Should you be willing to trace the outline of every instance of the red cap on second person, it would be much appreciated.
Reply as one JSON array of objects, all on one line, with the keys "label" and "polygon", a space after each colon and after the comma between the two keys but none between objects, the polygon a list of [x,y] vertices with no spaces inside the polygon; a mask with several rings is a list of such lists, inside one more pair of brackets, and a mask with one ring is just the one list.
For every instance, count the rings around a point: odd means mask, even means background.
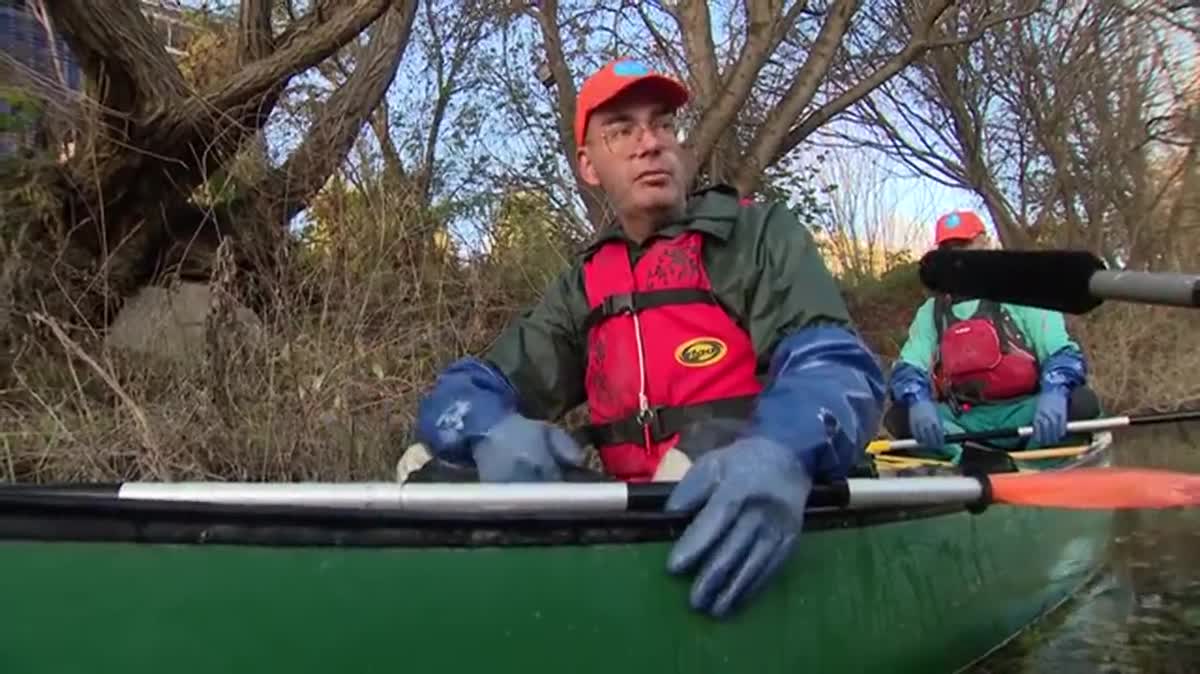
[{"label": "red cap on second person", "polygon": [[941,245],[944,241],[955,240],[970,240],[986,231],[984,224],[977,214],[972,211],[953,211],[940,217],[936,224],[935,245]]}]

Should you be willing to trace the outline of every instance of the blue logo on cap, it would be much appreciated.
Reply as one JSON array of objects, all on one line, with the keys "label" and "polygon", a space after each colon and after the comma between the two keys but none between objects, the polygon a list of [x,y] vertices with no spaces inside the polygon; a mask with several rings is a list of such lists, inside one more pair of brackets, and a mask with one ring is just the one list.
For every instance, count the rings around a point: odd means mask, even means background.
[{"label": "blue logo on cap", "polygon": [[955,228],[961,223],[961,219],[958,213],[955,213],[948,216],[945,222],[946,228],[951,229]]},{"label": "blue logo on cap", "polygon": [[649,68],[637,61],[628,60],[622,61],[614,65],[613,72],[617,75],[625,77],[637,77],[650,74]]}]

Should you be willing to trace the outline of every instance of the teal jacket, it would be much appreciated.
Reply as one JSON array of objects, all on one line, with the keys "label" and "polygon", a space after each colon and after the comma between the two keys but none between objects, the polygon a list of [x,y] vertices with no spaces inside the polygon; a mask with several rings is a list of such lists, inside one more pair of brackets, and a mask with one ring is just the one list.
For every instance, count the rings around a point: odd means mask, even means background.
[{"label": "teal jacket", "polygon": [[[1040,308],[1001,303],[1001,308],[1009,314],[1039,363],[1041,390],[1058,389],[1069,391],[1085,382],[1087,377],[1087,363],[1079,345],[1068,334],[1064,318],[1061,313]],[[931,373],[933,359],[938,348],[936,327],[933,314],[934,299],[930,298],[920,306],[909,328],[909,334],[891,374],[889,392],[894,403],[910,405],[917,400],[933,400]],[[965,300],[954,304],[950,310],[959,319],[969,318],[978,308],[979,300]]]}]

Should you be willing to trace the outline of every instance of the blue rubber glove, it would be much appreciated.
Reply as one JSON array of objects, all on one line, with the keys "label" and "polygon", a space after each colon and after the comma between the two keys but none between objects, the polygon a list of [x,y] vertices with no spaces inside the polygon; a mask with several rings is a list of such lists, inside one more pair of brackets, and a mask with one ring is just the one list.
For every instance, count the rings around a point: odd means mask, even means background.
[{"label": "blue rubber glove", "polygon": [[806,503],[813,483],[804,464],[793,451],[764,438],[743,438],[721,449],[704,454],[691,468],[673,491],[666,505],[667,511],[678,512],[703,508],[672,549],[668,562],[668,571],[677,574],[691,571],[703,562],[690,594],[691,607],[718,617],[727,616],[739,601],[752,597],[790,556],[802,528]]},{"label": "blue rubber glove", "polygon": [[754,595],[778,572],[792,552],[803,525],[805,505],[814,479],[843,479],[864,454],[865,447],[879,427],[885,390],[879,364],[855,334],[837,326],[808,327],[783,339],[773,353],[767,385],[746,425],[732,443],[701,456],[676,487],[666,505],[668,512],[699,512],[670,553],[667,570],[678,575],[699,568],[690,593],[691,607],[717,617],[725,617]]},{"label": "blue rubber glove", "polygon": [[907,405],[918,400],[933,400],[931,385],[930,376],[925,370],[913,364],[903,360],[899,360],[893,365],[889,383],[890,394],[893,401]]},{"label": "blue rubber glove", "polygon": [[1068,391],[1062,387],[1056,387],[1039,393],[1033,424],[1033,433],[1030,440],[1038,446],[1048,446],[1062,439],[1066,433],[1068,398]]},{"label": "blue rubber glove", "polygon": [[1041,390],[1037,402],[1033,425],[1034,431],[1030,441],[1037,446],[1046,446],[1059,441],[1065,436],[1068,417],[1068,410],[1070,391],[1086,381],[1087,373],[1087,361],[1079,350],[1071,346],[1060,349],[1045,360],[1041,368],[1040,378]]},{"label": "blue rubber glove", "polygon": [[945,434],[944,427],[936,406],[931,400],[919,400],[912,403],[908,410],[910,431],[921,447],[931,449],[941,449],[945,443]]},{"label": "blue rubber glove", "polygon": [[945,444],[945,435],[944,426],[932,397],[929,375],[924,370],[906,361],[900,360],[893,368],[890,381],[890,395],[897,404],[908,408],[909,429],[913,437],[922,447],[930,449],[942,449]]},{"label": "blue rubber glove", "polygon": [[563,477],[562,468],[566,466],[582,468],[586,461],[585,452],[566,431],[559,427],[543,422],[529,419],[518,414],[510,414],[473,444],[472,454],[481,482],[524,482],[561,481]]},{"label": "blue rubber glove", "polygon": [[442,372],[433,388],[419,403],[415,437],[439,458],[452,463],[475,464],[482,482],[561,480],[563,466],[584,466],[585,452],[564,430],[545,422],[530,419],[517,412],[518,399],[515,389],[502,373],[485,361],[466,357],[451,364]]}]

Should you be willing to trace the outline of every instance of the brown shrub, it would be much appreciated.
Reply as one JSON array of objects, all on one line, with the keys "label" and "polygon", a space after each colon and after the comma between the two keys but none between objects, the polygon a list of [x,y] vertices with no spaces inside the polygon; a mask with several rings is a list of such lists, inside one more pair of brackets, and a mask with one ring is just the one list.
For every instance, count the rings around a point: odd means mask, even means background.
[{"label": "brown shrub", "polygon": [[1089,358],[1092,384],[1109,412],[1120,413],[1179,410],[1200,404],[1200,352],[1190,346],[1200,326],[1200,314],[1196,310],[1116,302],[1109,302],[1085,316],[1069,318],[1069,328],[1084,347]]},{"label": "brown shrub", "polygon": [[341,235],[323,247],[300,245],[292,248],[278,277],[256,285],[261,331],[258,339],[246,334],[229,309],[239,297],[232,265],[218,263],[203,352],[183,360],[168,360],[111,348],[97,332],[34,306],[15,307],[12,315],[24,326],[8,367],[11,386],[0,389],[0,479],[28,481],[157,479],[322,480],[387,479],[407,442],[418,399],[447,361],[485,348],[511,315],[532,297],[524,289],[513,291],[492,282],[499,264],[485,257],[466,262],[431,244],[426,231],[395,210],[382,209],[355,226],[388,226],[388,236]]}]

